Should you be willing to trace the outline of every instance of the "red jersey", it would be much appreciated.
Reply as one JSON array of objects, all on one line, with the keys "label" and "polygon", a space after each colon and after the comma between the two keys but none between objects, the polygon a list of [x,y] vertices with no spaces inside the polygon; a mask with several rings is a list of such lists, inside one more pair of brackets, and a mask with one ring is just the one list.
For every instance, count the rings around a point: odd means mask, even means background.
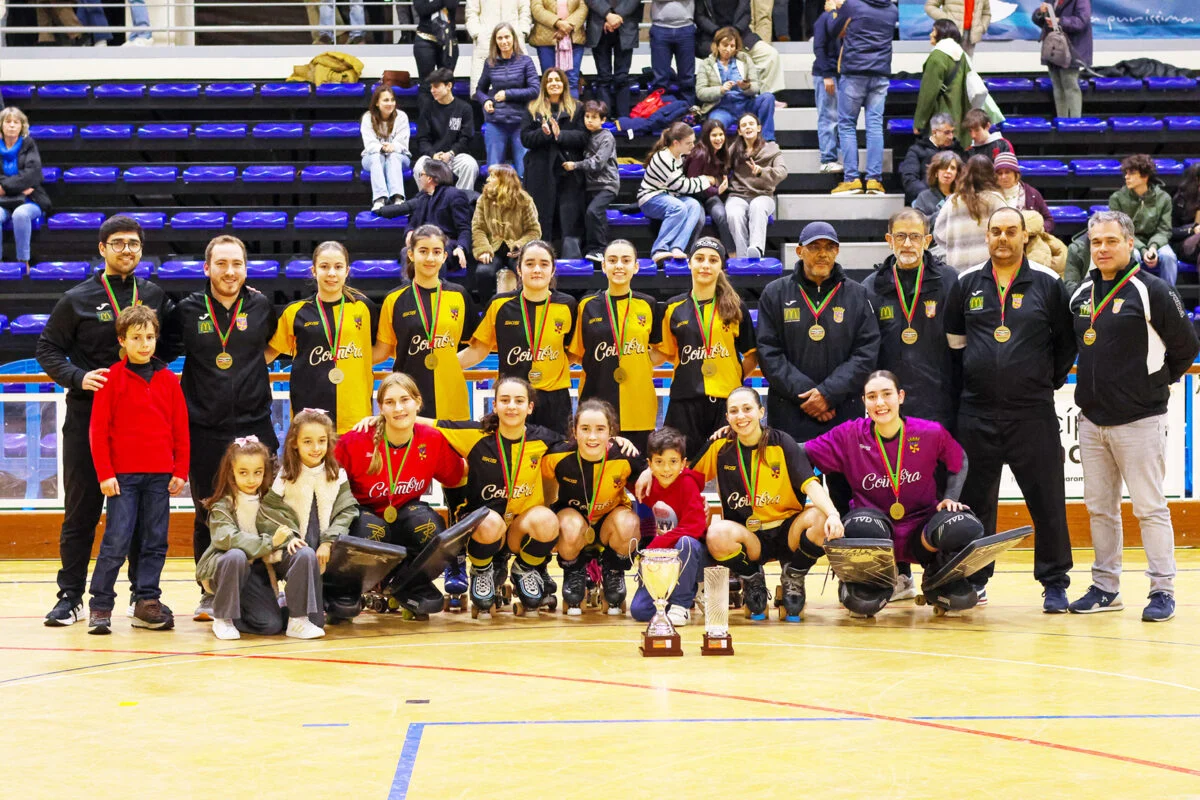
[{"label": "red jersey", "polygon": [[[702,491],[706,481],[702,474],[690,468],[684,470],[670,486],[664,488],[655,477],[644,504],[654,509],[658,533],[648,546],[652,548],[671,548],[684,536],[700,539],[706,534],[707,520],[707,511]],[[654,506],[661,502],[671,513],[664,513],[663,509]]]},{"label": "red jersey", "polygon": [[367,472],[375,452],[375,435],[373,431],[360,432],[349,431],[341,436],[335,448],[335,455],[348,477],[353,495],[360,504],[380,516],[388,506],[399,507],[412,500],[420,498],[436,480],[444,486],[456,486],[462,482],[466,474],[465,462],[450,446],[440,431],[428,426],[416,424],[409,444],[403,447],[385,446],[385,458],[390,458],[394,491],[389,493],[389,478],[387,462],[382,460],[379,472]]},{"label": "red jersey", "polygon": [[185,480],[189,474],[190,448],[187,408],[179,380],[164,362],[154,359],[152,376],[149,381],[130,370],[126,361],[122,360],[111,367],[105,384],[94,396],[89,432],[92,455],[98,479],[101,483],[119,473],[168,474]]}]

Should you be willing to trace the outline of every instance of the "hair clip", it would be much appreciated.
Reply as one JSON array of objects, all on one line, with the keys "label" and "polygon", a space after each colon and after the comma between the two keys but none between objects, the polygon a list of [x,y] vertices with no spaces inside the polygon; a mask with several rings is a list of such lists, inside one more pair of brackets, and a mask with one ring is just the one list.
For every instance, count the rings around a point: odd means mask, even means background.
[{"label": "hair clip", "polygon": [[245,447],[250,444],[258,444],[260,441],[256,435],[250,435],[245,437],[238,437],[233,441],[240,447]]},{"label": "hair clip", "polygon": [[317,413],[328,415],[329,412],[327,410],[320,408],[316,408],[306,407],[301,410],[300,414],[308,412]]}]

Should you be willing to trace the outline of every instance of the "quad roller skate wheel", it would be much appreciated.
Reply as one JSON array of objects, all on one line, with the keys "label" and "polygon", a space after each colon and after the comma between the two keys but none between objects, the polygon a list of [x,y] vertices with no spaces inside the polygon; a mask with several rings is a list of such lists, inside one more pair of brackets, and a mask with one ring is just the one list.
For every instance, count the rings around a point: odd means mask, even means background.
[{"label": "quad roller skate wheel", "polygon": [[556,611],[558,606],[558,599],[556,595],[550,595],[544,602],[542,607],[552,613]]},{"label": "quad roller skate wheel", "polygon": [[514,615],[518,617],[524,617],[526,614],[526,610],[523,604],[518,600],[512,602],[512,610]]},{"label": "quad roller skate wheel", "polygon": [[737,609],[743,606],[741,591],[730,591],[729,596],[729,609]]},{"label": "quad roller skate wheel", "polygon": [[567,616],[582,616],[583,612],[582,607],[564,604],[562,611],[563,614]]},{"label": "quad roller skate wheel", "polygon": [[417,614],[405,608],[401,610],[402,619],[406,621],[428,621],[430,615],[426,614]]},{"label": "quad roller skate wheel", "polygon": [[927,600],[923,594],[917,594],[914,601],[917,606],[923,606],[927,604]]},{"label": "quad roller skate wheel", "polygon": [[940,605],[932,605],[932,610],[935,617],[941,617],[945,616],[947,612],[945,608]]}]

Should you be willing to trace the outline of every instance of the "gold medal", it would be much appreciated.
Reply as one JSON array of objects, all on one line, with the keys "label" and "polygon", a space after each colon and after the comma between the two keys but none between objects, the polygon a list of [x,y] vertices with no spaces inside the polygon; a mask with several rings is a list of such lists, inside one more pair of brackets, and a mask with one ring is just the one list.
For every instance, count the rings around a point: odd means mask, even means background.
[{"label": "gold medal", "polygon": [[329,382],[335,385],[341,384],[345,379],[345,373],[340,368],[334,367],[329,372],[327,376]]},{"label": "gold medal", "polygon": [[1089,327],[1084,333],[1082,339],[1083,343],[1089,346],[1095,343],[1097,336],[1097,332],[1093,327]]},{"label": "gold medal", "polygon": [[1004,325],[1001,325],[994,330],[994,339],[999,343],[1005,343],[1010,340],[1012,333],[1010,328]]},{"label": "gold medal", "polygon": [[819,324],[815,324],[809,328],[808,332],[809,338],[813,341],[820,341],[824,339],[826,334],[825,328]]},{"label": "gold medal", "polygon": [[756,532],[762,528],[762,521],[756,517],[752,516],[746,520],[746,529],[752,532]]},{"label": "gold medal", "polygon": [[510,525],[514,520],[516,515],[512,512],[508,512],[506,511],[503,516],[504,521],[506,525]]},{"label": "gold medal", "polygon": [[612,374],[615,381],[620,384],[626,382],[628,378],[628,372],[622,367],[617,367]]},{"label": "gold medal", "polygon": [[711,377],[715,375],[717,371],[715,364],[705,361],[702,366],[701,371],[705,377]]},{"label": "gold medal", "polygon": [[392,524],[397,520],[398,514],[397,509],[393,506],[388,506],[383,513],[383,518],[388,524]]},{"label": "gold medal", "polygon": [[432,370],[436,368],[438,361],[437,355],[431,352],[424,358],[424,364],[427,369]]},{"label": "gold medal", "polygon": [[586,544],[590,545],[595,542],[596,535],[595,528],[589,525],[584,532],[584,536]]},{"label": "gold medal", "polygon": [[222,370],[227,370],[231,368],[233,364],[233,357],[226,352],[223,352],[216,357],[215,362],[217,367]]},{"label": "gold medal", "polygon": [[539,370],[531,370],[528,374],[528,378],[531,384],[539,381],[542,377],[542,372]]},{"label": "gold medal", "polygon": [[911,345],[916,343],[918,339],[918,333],[915,328],[910,326],[903,329],[901,335],[902,342],[908,345]]},{"label": "gold medal", "polygon": [[889,513],[892,519],[897,520],[902,519],[905,513],[905,508],[901,503],[897,501],[890,506]]}]

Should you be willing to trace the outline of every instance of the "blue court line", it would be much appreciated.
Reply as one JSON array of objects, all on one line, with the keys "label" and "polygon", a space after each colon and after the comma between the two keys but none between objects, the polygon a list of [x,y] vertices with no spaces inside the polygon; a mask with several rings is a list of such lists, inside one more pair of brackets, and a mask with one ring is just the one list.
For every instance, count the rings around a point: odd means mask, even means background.
[{"label": "blue court line", "polygon": [[301,725],[304,728],[326,728],[345,727],[349,727],[350,723],[309,723]]},{"label": "blue court line", "polygon": [[405,800],[407,793],[421,740],[426,723],[410,723],[406,735],[391,787],[388,796],[388,800]]}]

